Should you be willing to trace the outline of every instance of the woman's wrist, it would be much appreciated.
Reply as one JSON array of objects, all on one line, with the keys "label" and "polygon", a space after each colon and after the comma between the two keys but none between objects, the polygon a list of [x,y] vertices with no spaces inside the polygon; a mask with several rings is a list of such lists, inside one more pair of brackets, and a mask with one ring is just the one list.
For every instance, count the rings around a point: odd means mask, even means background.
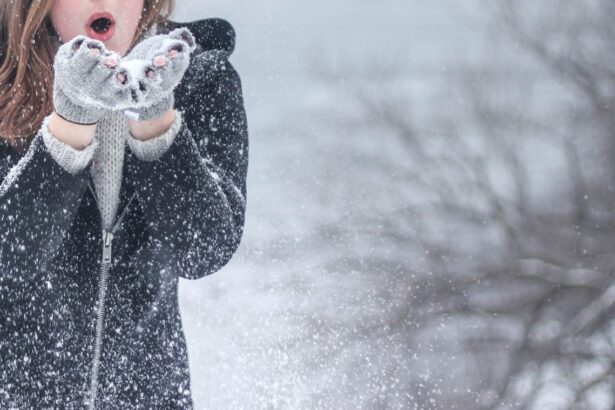
[{"label": "woman's wrist", "polygon": [[129,127],[131,135],[136,139],[143,141],[151,139],[161,135],[169,129],[176,119],[176,113],[174,109],[171,109],[158,118],[140,121],[129,118]]},{"label": "woman's wrist", "polygon": [[95,133],[97,124],[85,125],[78,124],[67,120],[63,118],[55,112],[53,112],[50,117],[48,125],[50,131],[56,139],[73,147],[78,150],[84,149],[92,143]]}]

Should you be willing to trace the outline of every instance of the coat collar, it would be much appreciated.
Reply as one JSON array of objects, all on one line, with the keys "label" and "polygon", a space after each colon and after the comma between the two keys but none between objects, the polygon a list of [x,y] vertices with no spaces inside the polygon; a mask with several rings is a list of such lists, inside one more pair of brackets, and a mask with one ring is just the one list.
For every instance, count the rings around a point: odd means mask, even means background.
[{"label": "coat collar", "polygon": [[176,22],[169,20],[156,26],[155,31],[158,34],[165,34],[179,27],[185,27],[189,29],[196,39],[197,45],[196,53],[214,49],[226,51],[229,55],[234,51],[236,34],[234,29],[230,23],[226,20],[221,18],[208,18],[189,22]]}]

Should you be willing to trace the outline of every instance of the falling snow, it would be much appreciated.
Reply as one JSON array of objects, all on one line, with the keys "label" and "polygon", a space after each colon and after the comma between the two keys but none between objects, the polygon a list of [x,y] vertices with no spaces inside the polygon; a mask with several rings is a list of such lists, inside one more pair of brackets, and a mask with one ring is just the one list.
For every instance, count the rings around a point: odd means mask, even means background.
[{"label": "falling snow", "polygon": [[[107,226],[100,202],[111,200],[92,184],[91,166],[75,170],[64,154],[51,150],[46,127],[34,136],[26,153],[20,156],[5,140],[0,140],[0,229],[3,233],[0,249],[0,356],[3,364],[0,374],[0,406],[44,408],[193,408],[187,347],[178,302],[179,279],[199,279],[217,272],[230,261],[242,240],[245,221],[248,155],[239,155],[238,150],[248,150],[247,122],[239,76],[228,61],[233,47],[228,37],[217,49],[202,49],[205,39],[198,38],[200,48],[194,52],[187,71],[176,70],[172,72],[183,80],[167,83],[175,89],[175,107],[179,112],[173,142],[155,159],[147,158],[127,144],[116,216]],[[95,93],[81,96],[92,87],[76,88],[69,97],[83,106],[68,113],[86,118],[95,114],[100,107],[90,107],[87,102],[97,98]],[[223,20],[201,20],[192,27],[198,34],[210,24],[223,24],[230,33],[233,29]],[[68,70],[63,79],[73,78],[80,64],[58,65],[56,70]],[[66,46],[64,59],[81,58],[86,54],[72,54]],[[148,95],[156,101],[167,97],[161,93]],[[161,45],[174,48],[176,40]],[[134,68],[145,64],[134,63],[130,74],[135,75]],[[58,90],[66,86],[57,81]],[[87,151],[70,155],[89,155]],[[66,101],[59,97],[54,102]]]}]

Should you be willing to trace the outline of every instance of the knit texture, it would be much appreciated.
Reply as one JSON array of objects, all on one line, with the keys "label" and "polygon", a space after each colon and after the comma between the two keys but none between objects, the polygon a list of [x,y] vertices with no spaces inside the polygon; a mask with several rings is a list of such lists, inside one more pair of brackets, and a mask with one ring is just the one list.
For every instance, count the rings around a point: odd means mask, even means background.
[{"label": "knit texture", "polygon": [[[182,79],[190,63],[190,54],[196,50],[196,40],[188,28],[182,27],[173,30],[169,33],[154,35],[138,43],[120,62],[118,70],[128,72],[128,83],[131,90],[131,97],[124,103],[128,103],[130,108],[138,108],[141,119],[145,120],[158,117],[173,106],[173,91]],[[124,108],[122,101],[115,107],[119,109]],[[173,57],[168,56],[172,49],[177,54]],[[149,70],[155,74],[152,77],[145,75]],[[160,66],[154,62],[161,61],[165,64]]]},{"label": "knit texture", "polygon": [[181,127],[183,119],[180,111],[176,111],[176,118],[170,127],[166,132],[159,136],[148,140],[142,141],[135,138],[128,132],[129,136],[126,140],[132,152],[140,159],[146,161],[153,161],[158,159],[166,152],[173,142]]},{"label": "knit texture", "polygon": [[92,159],[95,151],[98,146],[98,142],[95,138],[88,146],[81,150],[79,150],[57,139],[50,131],[48,127],[50,115],[44,118],[41,131],[44,142],[49,152],[60,165],[66,170],[72,174],[76,174],[85,169]]},{"label": "knit texture", "polygon": [[[107,50],[102,42],[87,37],[83,35],[79,35],[60,46],[54,58],[54,74],[53,103],[56,112],[68,120],[82,124],[90,124],[95,123],[123,97],[115,73],[116,69],[105,65],[104,60],[110,57],[115,58],[119,63],[120,57],[117,53]],[[98,54],[91,53],[93,49],[98,50]]]},{"label": "knit texture", "polygon": [[51,155],[64,169],[73,174],[83,171],[92,160],[91,173],[98,199],[98,206],[102,216],[104,228],[110,230],[116,218],[123,171],[125,146],[127,142],[131,150],[140,160],[151,161],[159,159],[170,147],[178,133],[182,123],[182,117],[179,111],[174,122],[168,130],[159,136],[145,141],[138,140],[131,135],[128,125],[128,118],[120,111],[110,111],[100,121],[96,130],[93,142],[83,150],[78,150],[58,140],[50,131],[48,127],[48,117],[43,121],[42,133],[45,144]]}]

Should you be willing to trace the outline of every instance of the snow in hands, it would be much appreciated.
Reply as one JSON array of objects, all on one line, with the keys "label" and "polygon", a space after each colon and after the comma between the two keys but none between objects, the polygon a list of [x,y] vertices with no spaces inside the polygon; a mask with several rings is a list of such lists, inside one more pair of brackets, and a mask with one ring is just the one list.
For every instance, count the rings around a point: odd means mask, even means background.
[{"label": "snow in hands", "polygon": [[178,28],[167,34],[153,36],[136,45],[131,53],[122,58],[116,53],[107,49],[103,43],[82,35],[76,37],[61,46],[56,56],[55,65],[58,87],[58,95],[57,100],[68,99],[75,105],[103,110],[117,110],[134,109],[143,111],[162,102],[166,102],[167,109],[172,108],[172,92],[181,80],[190,62],[190,54],[196,49],[196,42],[191,32],[186,28]]},{"label": "snow in hands", "polygon": [[138,108],[141,119],[150,119],[161,115],[172,108],[174,103],[173,91],[183,77],[190,63],[190,55],[196,48],[196,42],[189,29],[181,27],[174,30],[167,34],[156,35],[146,39],[136,45],[130,53],[122,59],[119,65],[120,79],[126,81],[122,84],[130,91],[130,98],[124,98],[117,104],[116,109]]}]

